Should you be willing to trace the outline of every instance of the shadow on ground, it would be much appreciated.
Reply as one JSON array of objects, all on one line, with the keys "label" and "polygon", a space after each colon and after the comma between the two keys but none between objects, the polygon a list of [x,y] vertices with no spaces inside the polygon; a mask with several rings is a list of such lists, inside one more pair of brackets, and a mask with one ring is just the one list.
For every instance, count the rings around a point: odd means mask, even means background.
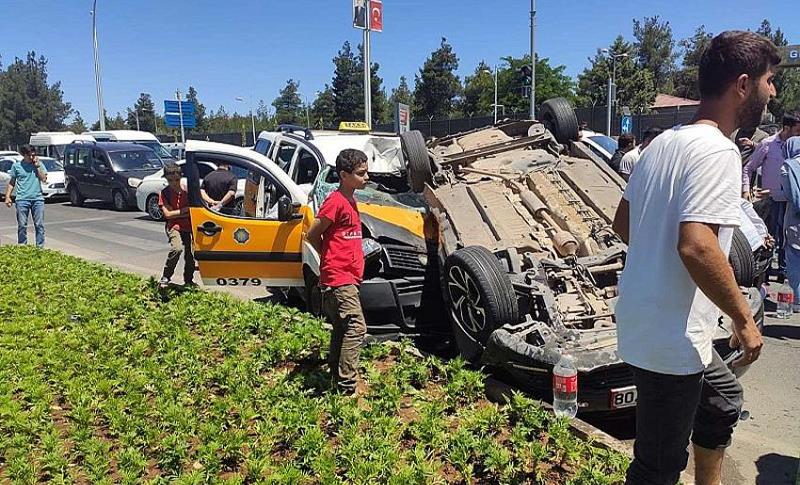
[{"label": "shadow on ground", "polygon": [[800,483],[800,459],[774,453],[770,453],[759,458],[756,462],[758,473],[756,480],[756,485],[790,485]]},{"label": "shadow on ground", "polygon": [[784,325],[771,323],[765,326],[763,330],[763,335],[769,337],[781,340],[800,340],[800,327],[796,326]]}]

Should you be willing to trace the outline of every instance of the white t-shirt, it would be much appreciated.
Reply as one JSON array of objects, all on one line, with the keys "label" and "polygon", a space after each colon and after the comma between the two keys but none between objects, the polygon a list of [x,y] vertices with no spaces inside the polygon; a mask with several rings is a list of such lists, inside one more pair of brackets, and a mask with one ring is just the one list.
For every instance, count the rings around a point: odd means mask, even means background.
[{"label": "white t-shirt", "polygon": [[700,222],[719,225],[718,237],[721,249],[727,254],[730,248],[734,228],[740,224],[740,185],[741,163],[737,147],[716,128],[708,125],[686,125],[668,130],[654,140],[642,154],[623,196],[630,205],[630,240],[625,267],[620,280],[620,296],[615,309],[618,328],[619,354],[624,361],[637,367],[664,374],[685,375],[701,372],[711,361],[714,329],[720,314],[719,309],[697,288],[677,252],[680,222]]},{"label": "white t-shirt", "polygon": [[621,174],[630,175],[633,171],[635,165],[638,161],[641,155],[641,151],[640,146],[636,146],[622,157],[620,161],[619,171]]}]

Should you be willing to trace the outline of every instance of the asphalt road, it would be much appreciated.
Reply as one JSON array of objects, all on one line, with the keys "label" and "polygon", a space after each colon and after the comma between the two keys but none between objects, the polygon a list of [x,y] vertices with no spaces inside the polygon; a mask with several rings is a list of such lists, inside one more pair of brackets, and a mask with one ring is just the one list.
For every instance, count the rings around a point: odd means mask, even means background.
[{"label": "asphalt road", "polygon": [[[723,484],[739,484],[790,485],[797,482],[800,447],[800,314],[788,320],[776,320],[770,312],[772,304],[768,309],[764,349],[759,360],[741,380],[745,391],[745,409],[749,417],[739,423],[723,469]],[[147,276],[159,277],[168,247],[163,224],[152,221],[144,214],[135,211],[116,213],[107,204],[88,203],[86,207],[78,208],[65,203],[48,203],[45,211],[47,247]],[[16,243],[16,223],[13,209],[2,207],[0,211],[0,244]],[[630,420],[611,423],[596,423],[620,439],[630,439],[633,435],[633,424]],[[267,296],[262,289],[226,289],[222,290],[243,298],[253,299]],[[32,224],[29,228],[29,242],[34,241]]]}]

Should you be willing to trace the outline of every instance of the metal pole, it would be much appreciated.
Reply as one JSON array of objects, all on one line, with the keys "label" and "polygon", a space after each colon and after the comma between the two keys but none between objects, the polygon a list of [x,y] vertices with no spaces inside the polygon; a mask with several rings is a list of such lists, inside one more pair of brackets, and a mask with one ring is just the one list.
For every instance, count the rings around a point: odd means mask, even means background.
[{"label": "metal pole", "polygon": [[364,90],[365,112],[365,120],[370,130],[372,126],[371,88],[371,72],[370,49],[370,32],[371,10],[370,0],[365,3],[367,8],[366,17],[366,27],[364,31],[363,52],[364,50]]},{"label": "metal pole", "polygon": [[96,85],[96,93],[98,106],[100,130],[105,131],[105,113],[102,94],[101,79],[99,60],[98,46],[97,27],[96,23],[97,17],[96,10],[97,0],[94,0],[93,5],[92,16],[93,20],[92,24],[93,34],[93,49]]},{"label": "metal pole", "polygon": [[497,124],[498,119],[498,68],[495,64],[494,81],[495,85],[494,100],[494,124]]},{"label": "metal pole", "polygon": [[140,123],[138,113],[138,109],[134,111],[135,116],[137,129],[137,131],[141,131],[140,128]]},{"label": "metal pole", "polygon": [[250,108],[250,112],[252,127],[253,141],[254,146],[256,142],[256,133],[254,116],[252,108]]},{"label": "metal pole", "polygon": [[536,25],[535,21],[536,11],[536,0],[531,0],[531,21],[530,44],[531,70],[531,88],[530,111],[530,119],[535,121],[535,89],[536,83],[535,76],[536,70],[535,47],[535,29]]},{"label": "metal pole", "polygon": [[178,90],[176,93],[178,103],[180,120],[181,136],[182,143],[186,144],[185,143],[185,135],[183,119],[182,112],[181,96],[181,92]]}]

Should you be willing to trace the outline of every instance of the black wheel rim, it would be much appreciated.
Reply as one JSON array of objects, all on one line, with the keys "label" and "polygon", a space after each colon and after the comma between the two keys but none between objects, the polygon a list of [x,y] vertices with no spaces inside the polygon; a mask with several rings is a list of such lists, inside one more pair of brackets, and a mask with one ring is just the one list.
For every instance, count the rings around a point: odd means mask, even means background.
[{"label": "black wheel rim", "polygon": [[123,209],[125,205],[124,201],[121,194],[117,191],[114,196],[114,204],[117,209]]},{"label": "black wheel rim", "polygon": [[475,335],[483,331],[486,326],[486,313],[482,306],[482,299],[477,285],[471,276],[458,266],[452,266],[448,273],[448,288],[450,299],[451,314],[457,324],[467,331]]},{"label": "black wheel rim", "polygon": [[163,217],[163,213],[162,213],[157,201],[157,197],[150,196],[147,202],[147,211],[151,218],[155,220],[161,220]]}]

